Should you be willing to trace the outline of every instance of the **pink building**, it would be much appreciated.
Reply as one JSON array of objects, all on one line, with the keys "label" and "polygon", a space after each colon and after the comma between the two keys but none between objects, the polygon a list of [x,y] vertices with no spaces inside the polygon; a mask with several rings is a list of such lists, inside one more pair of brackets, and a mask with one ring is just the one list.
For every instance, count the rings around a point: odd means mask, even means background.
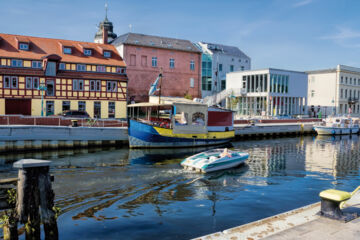
[{"label": "pink building", "polygon": [[185,40],[161,37],[132,33],[127,33],[116,38],[112,43],[117,49],[119,53],[127,65],[128,87],[128,95],[130,99],[133,95],[136,102],[148,100],[148,94],[150,86],[155,81],[162,68],[163,76],[161,91],[161,96],[174,96],[183,97],[190,94],[193,98],[201,98],[201,71],[200,67],[201,59],[201,53],[190,41]]}]

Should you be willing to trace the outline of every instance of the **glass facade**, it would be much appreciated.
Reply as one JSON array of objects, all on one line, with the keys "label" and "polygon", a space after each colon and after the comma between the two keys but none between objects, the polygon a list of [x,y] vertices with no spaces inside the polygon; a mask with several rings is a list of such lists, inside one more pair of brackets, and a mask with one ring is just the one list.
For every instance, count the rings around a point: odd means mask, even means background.
[{"label": "glass facade", "polygon": [[212,60],[211,56],[206,54],[202,54],[202,90],[209,91],[213,90],[212,89]]}]

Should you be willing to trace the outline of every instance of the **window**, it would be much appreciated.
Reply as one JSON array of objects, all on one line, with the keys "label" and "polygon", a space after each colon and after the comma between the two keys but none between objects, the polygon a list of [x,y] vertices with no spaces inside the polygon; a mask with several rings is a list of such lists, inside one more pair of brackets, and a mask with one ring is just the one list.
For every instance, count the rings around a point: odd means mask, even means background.
[{"label": "window", "polygon": [[101,91],[101,80],[97,80],[96,83],[96,91]]},{"label": "window", "polygon": [[348,79],[349,78],[345,77],[345,84],[348,84]]},{"label": "window", "polygon": [[66,67],[65,63],[60,63],[59,66],[59,70],[65,70],[66,68]]},{"label": "window", "polygon": [[115,118],[115,102],[109,102],[108,105],[108,118]]},{"label": "window", "polygon": [[105,51],[104,50],[103,55],[105,58],[110,58],[111,56],[111,52],[109,51]]},{"label": "window", "polygon": [[94,117],[97,118],[101,118],[101,102],[94,102]]},{"label": "window", "polygon": [[343,76],[341,76],[341,83],[343,83]]},{"label": "window", "polygon": [[83,80],[78,80],[78,91],[83,91],[84,89],[84,84]]},{"label": "window", "polygon": [[78,104],[78,110],[81,111],[86,111],[86,102],[84,101],[79,101]]},{"label": "window", "polygon": [[78,80],[74,79],[73,80],[73,89],[71,90],[76,91],[78,90]]},{"label": "window", "polygon": [[92,50],[90,49],[84,49],[84,55],[87,56],[91,56],[92,54]]},{"label": "window", "polygon": [[230,65],[230,72],[233,72],[234,70],[234,65]]},{"label": "window", "polygon": [[63,53],[66,54],[72,54],[72,49],[69,47],[64,47],[63,49]]},{"label": "window", "polygon": [[194,88],[194,78],[190,78],[190,87],[193,88]]},{"label": "window", "polygon": [[12,59],[11,62],[11,66],[16,67],[22,67],[23,65],[23,61],[18,59]]},{"label": "window", "polygon": [[32,61],[32,68],[42,68],[42,62],[40,61]]},{"label": "window", "polygon": [[82,64],[77,64],[77,71],[86,71],[86,65]]},{"label": "window", "polygon": [[222,66],[223,68],[222,64],[219,64],[219,71],[222,71]]},{"label": "window", "polygon": [[347,89],[345,89],[345,98],[347,98]]},{"label": "window", "polygon": [[106,72],[106,67],[104,66],[97,66],[97,72]]},{"label": "window", "polygon": [[192,117],[192,125],[203,126],[205,126],[205,117],[204,113],[200,112],[197,112],[193,114]]},{"label": "window", "polygon": [[190,63],[190,70],[194,71],[195,69],[195,64],[194,60],[191,60]]},{"label": "window", "polygon": [[48,96],[54,96],[54,88],[55,90],[54,85],[54,81],[52,80],[47,80],[46,83],[46,89],[47,87],[46,94]]},{"label": "window", "polygon": [[125,69],[126,70],[125,68],[117,67],[116,70],[117,73],[121,74],[125,74],[126,73]]},{"label": "window", "polygon": [[107,81],[107,91],[110,92],[117,92],[117,82],[115,81]]},{"label": "window", "polygon": [[226,80],[221,80],[221,90],[224,90],[226,87]]},{"label": "window", "polygon": [[5,76],[4,79],[4,88],[10,88],[10,83],[11,82],[10,78],[11,80],[10,76]]},{"label": "window", "polygon": [[348,84],[352,84],[352,78],[348,79],[350,80],[350,83]]},{"label": "window", "polygon": [[212,78],[210,77],[203,76],[202,79],[202,90],[207,91],[211,91],[212,87]]},{"label": "window", "polygon": [[29,50],[29,44],[27,43],[20,43],[19,45],[19,49],[22,50],[27,50],[25,51]]},{"label": "window", "polygon": [[62,111],[66,111],[70,110],[70,101],[63,101],[62,104]]},{"label": "window", "polygon": [[152,57],[152,67],[157,67],[157,57]]},{"label": "window", "polygon": [[241,71],[244,71],[244,66],[241,66]]},{"label": "window", "polygon": [[12,76],[11,79],[11,88],[18,88],[18,77]]},{"label": "window", "polygon": [[147,67],[147,56],[141,56],[141,66],[146,67]]},{"label": "window", "polygon": [[90,83],[90,91],[95,91],[95,80],[91,80]]},{"label": "window", "polygon": [[32,89],[32,77],[26,77],[26,89]]},{"label": "window", "polygon": [[169,62],[169,66],[170,68],[174,68],[175,66],[175,60],[174,59],[170,59]]},{"label": "window", "polygon": [[136,66],[136,55],[132,54],[130,56],[130,65],[132,66]]},{"label": "window", "polygon": [[38,89],[39,87],[39,78],[38,77],[34,77],[32,78],[33,82],[33,89]]},{"label": "window", "polygon": [[314,97],[315,95],[315,90],[311,90],[311,97]]},{"label": "window", "polygon": [[54,115],[54,101],[46,101],[46,116],[53,115]]}]

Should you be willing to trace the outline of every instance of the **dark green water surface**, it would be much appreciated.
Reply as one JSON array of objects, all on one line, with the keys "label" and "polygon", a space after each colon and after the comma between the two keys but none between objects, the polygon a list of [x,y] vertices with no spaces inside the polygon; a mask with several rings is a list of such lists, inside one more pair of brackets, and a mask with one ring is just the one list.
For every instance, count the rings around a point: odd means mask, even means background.
[{"label": "dark green water surface", "polygon": [[44,159],[53,161],[51,172],[55,177],[53,185],[56,196],[56,205],[60,207],[62,212],[58,220],[60,239],[188,239],[223,230],[319,201],[318,195],[321,190],[332,188],[351,191],[359,184],[360,144],[358,136],[344,137],[301,137],[236,141],[232,143],[234,149],[249,152],[251,157],[243,167],[204,175],[183,170],[179,164],[184,158],[205,149],[167,149],[157,150],[101,149],[0,155],[0,178],[13,177],[18,173],[11,167],[14,161],[24,158]]}]

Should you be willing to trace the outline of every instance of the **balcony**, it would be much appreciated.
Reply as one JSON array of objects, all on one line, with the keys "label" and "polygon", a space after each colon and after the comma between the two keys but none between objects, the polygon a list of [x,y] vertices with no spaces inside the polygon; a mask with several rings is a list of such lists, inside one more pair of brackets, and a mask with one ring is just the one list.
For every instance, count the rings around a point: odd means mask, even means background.
[{"label": "balcony", "polygon": [[348,104],[351,105],[355,104],[359,102],[359,98],[350,97],[349,99],[348,97]]}]

